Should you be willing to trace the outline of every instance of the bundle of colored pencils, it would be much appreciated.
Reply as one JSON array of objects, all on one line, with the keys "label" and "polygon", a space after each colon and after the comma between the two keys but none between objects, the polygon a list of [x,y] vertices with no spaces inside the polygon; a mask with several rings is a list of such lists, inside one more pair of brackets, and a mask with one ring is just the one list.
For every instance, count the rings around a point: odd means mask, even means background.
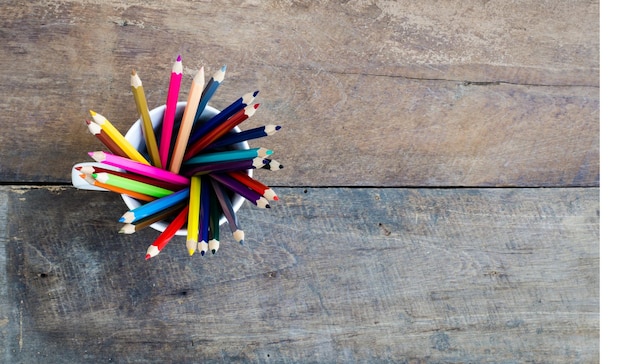
[{"label": "bundle of colored pencils", "polygon": [[245,94],[226,108],[207,118],[202,116],[209,102],[224,79],[226,66],[217,71],[205,85],[204,68],[200,68],[193,79],[182,117],[177,120],[176,111],[182,79],[182,62],[180,55],[173,65],[160,133],[153,126],[141,80],[133,69],[131,76],[131,88],[140,120],[146,150],[139,150],[124,137],[113,124],[100,114],[90,110],[92,121],[87,121],[89,130],[101,141],[108,150],[88,153],[98,163],[77,168],[84,179],[92,185],[130,197],[143,203],[125,213],[119,221],[124,224],[119,233],[130,234],[160,221],[166,221],[168,225],[147,249],[146,260],[156,256],[181,229],[187,229],[186,248],[190,256],[198,249],[203,256],[209,251],[214,254],[219,249],[220,233],[220,220],[224,217],[235,240],[243,244],[244,236],[232,202],[235,196],[240,196],[260,208],[270,208],[269,201],[279,200],[272,188],[251,177],[251,169],[279,170],[282,164],[267,158],[274,152],[265,148],[237,149],[235,144],[271,135],[281,128],[275,124],[234,133],[236,127],[254,114],[260,104],[252,104],[259,91]]}]

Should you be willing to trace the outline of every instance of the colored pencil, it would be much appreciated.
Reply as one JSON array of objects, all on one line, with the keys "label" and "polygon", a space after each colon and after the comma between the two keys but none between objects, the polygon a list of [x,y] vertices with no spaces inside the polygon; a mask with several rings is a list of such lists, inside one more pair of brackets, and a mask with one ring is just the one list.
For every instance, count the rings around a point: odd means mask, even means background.
[{"label": "colored pencil", "polygon": [[274,200],[276,201],[280,199],[273,190],[269,187],[257,180],[251,177],[245,172],[238,171],[236,172],[227,172],[231,177],[239,181],[251,189],[262,195],[269,200]]},{"label": "colored pencil", "polygon": [[159,148],[160,159],[163,168],[167,168],[168,163],[175,118],[177,105],[183,70],[181,57],[179,54],[173,65],[171,73],[165,109],[162,123],[161,136]]},{"label": "colored pencil", "polygon": [[273,154],[273,151],[263,148],[254,148],[250,149],[242,149],[219,152],[214,152],[197,155],[183,163],[186,165],[201,164],[218,163],[251,159],[258,157],[263,158],[272,154]]},{"label": "colored pencil", "polygon": [[184,225],[187,219],[188,211],[189,207],[187,205],[166,228],[149,247],[146,254],[145,259],[147,260],[159,254],[160,252],[175,235],[178,230]]},{"label": "colored pencil", "polygon": [[237,241],[241,244],[244,244],[244,232],[239,228],[239,224],[237,216],[234,211],[231,200],[226,192],[224,191],[219,183],[213,179],[210,179],[213,189],[215,192],[218,200],[221,207],[222,212],[225,216],[234,238]]},{"label": "colored pencil", "polygon": [[259,91],[255,91],[244,95],[210,119],[206,121],[195,124],[189,139],[189,145],[193,144],[212,129],[213,129],[253,102]]},{"label": "colored pencil", "polygon": [[125,223],[119,231],[119,233],[124,234],[132,234],[149,226],[157,222],[165,219],[177,213],[181,210],[187,205],[186,201],[181,202],[181,203],[174,205],[155,214],[134,222],[132,223]]},{"label": "colored pencil", "polygon": [[151,196],[157,197],[157,198],[166,196],[171,194],[175,191],[165,189],[160,187],[141,182],[125,177],[120,176],[110,173],[105,172],[103,173],[94,173],[92,176],[98,181],[102,183],[126,189]]},{"label": "colored pencil", "polygon": [[284,166],[279,162],[275,160],[269,159],[265,159],[264,162],[263,166],[259,167],[261,168],[273,171],[277,171],[284,168]]},{"label": "colored pencil", "polygon": [[112,153],[117,155],[127,157],[127,156],[124,152],[107,134],[103,132],[101,127],[97,124],[89,120],[86,120],[86,123],[90,132],[97,138],[101,141],[103,145],[107,147]]},{"label": "colored pencil", "polygon": [[255,105],[250,105],[241,110],[231,117],[210,131],[189,147],[184,156],[183,160],[188,160],[197,154],[214,141],[227,133],[232,129],[253,115],[260,104],[253,104]]},{"label": "colored pencil", "polygon": [[270,208],[268,200],[259,193],[250,189],[246,185],[235,179],[227,174],[214,173],[210,175],[212,179],[213,178],[232,191],[240,195],[252,203],[256,206],[260,208]]},{"label": "colored pencil", "polygon": [[194,123],[197,121],[205,109],[206,106],[214,94],[221,83],[223,82],[225,74],[226,68],[225,64],[221,69],[214,73],[212,77],[207,84],[204,89],[201,96],[196,113],[194,119]]},{"label": "colored pencil", "polygon": [[264,164],[269,163],[269,160],[258,157],[249,160],[225,162],[200,165],[200,166],[183,169],[182,173],[186,176],[201,175],[218,172],[227,172],[261,168]]},{"label": "colored pencil", "polygon": [[189,195],[189,187],[176,192],[168,196],[157,199],[126,212],[119,220],[119,222],[126,223],[132,223],[158,213],[161,211],[188,199]]},{"label": "colored pencil", "polygon": [[133,94],[137,110],[140,116],[143,134],[149,156],[153,165],[158,168],[162,167],[159,154],[159,151],[149,111],[142,82],[135,70],[132,70],[131,77],[131,90]]},{"label": "colored pencil", "polygon": [[147,165],[122,157],[101,151],[97,151],[88,153],[95,161],[120,168],[124,170],[171,183],[176,185],[187,186],[190,181],[188,178],[154,166]]},{"label": "colored pencil", "polygon": [[197,248],[199,229],[200,207],[201,177],[195,176],[191,178],[189,201],[189,206],[187,224],[187,237],[186,244],[189,255],[192,256]]},{"label": "colored pencil", "polygon": [[116,129],[114,125],[103,116],[97,113],[92,110],[90,110],[91,115],[94,122],[99,125],[102,129],[113,141],[116,144],[121,148],[128,157],[132,159],[141,163],[149,165],[150,163],[139,153],[135,147],[131,145],[129,141]]},{"label": "colored pencil", "polygon": [[193,124],[195,114],[204,84],[204,69],[202,66],[194,78],[189,92],[187,102],[181,121],[177,137],[175,143],[174,148],[168,169],[174,173],[178,173],[183,160],[189,137]]},{"label": "colored pencil", "polygon": [[206,178],[202,178],[201,184],[200,199],[200,214],[199,221],[198,248],[202,256],[204,256],[208,249],[209,236],[210,220],[210,201],[211,189],[210,182]]},{"label": "colored pencil", "polygon": [[214,142],[208,145],[205,149],[210,149],[223,147],[238,143],[255,139],[267,136],[271,136],[281,129],[281,126],[270,124],[265,126],[264,126],[239,132],[240,133],[229,133],[220,138]]},{"label": "colored pencil", "polygon": [[210,187],[210,201],[209,224],[209,249],[212,254],[215,254],[219,248],[220,232],[220,221],[222,213],[219,202],[216,195],[214,190]]},{"label": "colored pencil", "polygon": [[149,202],[153,201],[157,198],[150,196],[134,191],[103,183],[94,179],[92,175],[88,174],[82,174],[81,172],[81,177],[86,181],[91,184],[98,187],[103,188],[115,193],[124,194],[136,199],[140,201]]},{"label": "colored pencil", "polygon": [[161,180],[155,179],[141,175],[122,171],[109,169],[96,166],[85,166],[78,168],[79,172],[91,175],[95,173],[102,173],[104,172],[113,174],[118,176],[127,178],[166,189],[174,191],[180,190],[184,186],[172,184]]}]

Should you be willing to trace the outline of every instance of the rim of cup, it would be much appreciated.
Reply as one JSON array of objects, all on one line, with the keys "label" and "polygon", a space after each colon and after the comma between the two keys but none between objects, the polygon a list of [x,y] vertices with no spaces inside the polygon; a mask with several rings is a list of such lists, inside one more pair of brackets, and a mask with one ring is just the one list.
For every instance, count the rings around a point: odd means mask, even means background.
[{"label": "rim of cup", "polygon": [[[124,137],[140,152],[146,154],[146,147],[142,129],[142,122],[139,118],[129,129]],[[154,131],[157,130],[161,125],[166,105],[161,105],[150,110],[149,112]],[[218,114],[219,110],[207,105],[199,118],[199,122],[205,121]],[[233,196],[231,199],[233,209],[236,213],[244,203],[244,198],[238,194],[232,192]],[[143,204],[127,195],[120,195],[126,206],[131,210]],[[177,103],[177,108],[175,120],[180,121],[187,103],[188,102],[182,101]],[[160,221],[152,224],[150,227],[160,232],[164,231],[168,225],[166,222]],[[245,141],[231,145],[231,149],[250,149],[249,144]],[[183,236],[187,236],[187,230],[184,228],[177,231],[175,235]],[[222,214],[219,223],[221,225],[227,222],[226,217]],[[232,129],[236,133],[241,131],[238,126]],[[248,175],[252,177],[252,170],[247,170]]]}]

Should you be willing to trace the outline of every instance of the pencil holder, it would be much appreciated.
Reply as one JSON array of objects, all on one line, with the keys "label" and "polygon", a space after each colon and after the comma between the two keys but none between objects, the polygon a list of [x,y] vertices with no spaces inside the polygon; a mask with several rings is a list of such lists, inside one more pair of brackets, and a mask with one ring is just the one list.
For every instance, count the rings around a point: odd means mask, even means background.
[{"label": "pencil holder", "polygon": [[[147,149],[142,130],[142,122],[139,118],[129,129],[124,137],[142,154],[147,155]],[[149,111],[154,131],[160,130],[165,110],[165,105],[161,105]],[[219,110],[207,105],[197,122],[201,123],[218,114]],[[232,193],[230,197],[234,211],[237,212],[244,202],[244,198],[238,194]],[[131,210],[140,206],[140,202],[124,194],[120,196],[128,207]],[[178,102],[176,111],[175,124],[179,123],[184,112],[187,102]],[[245,141],[233,144],[224,149],[233,150],[250,149],[249,144]],[[149,226],[158,231],[163,232],[166,228],[168,224],[162,220]],[[187,230],[184,228],[177,231],[175,235],[183,236],[187,236]],[[219,223],[221,225],[227,222],[225,216],[221,215]],[[231,132],[239,133],[241,129],[234,127]],[[247,170],[248,175],[252,178],[252,170]]]}]

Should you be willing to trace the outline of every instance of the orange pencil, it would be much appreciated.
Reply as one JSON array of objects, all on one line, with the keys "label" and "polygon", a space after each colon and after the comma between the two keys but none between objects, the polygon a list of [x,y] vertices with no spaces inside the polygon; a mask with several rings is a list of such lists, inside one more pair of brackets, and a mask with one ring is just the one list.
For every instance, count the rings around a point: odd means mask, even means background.
[{"label": "orange pencil", "polygon": [[80,176],[86,181],[91,184],[98,187],[114,192],[121,194],[124,194],[141,201],[148,202],[155,200],[157,198],[150,196],[133,191],[106,184],[100,182],[96,180],[90,175],[81,174]]}]

